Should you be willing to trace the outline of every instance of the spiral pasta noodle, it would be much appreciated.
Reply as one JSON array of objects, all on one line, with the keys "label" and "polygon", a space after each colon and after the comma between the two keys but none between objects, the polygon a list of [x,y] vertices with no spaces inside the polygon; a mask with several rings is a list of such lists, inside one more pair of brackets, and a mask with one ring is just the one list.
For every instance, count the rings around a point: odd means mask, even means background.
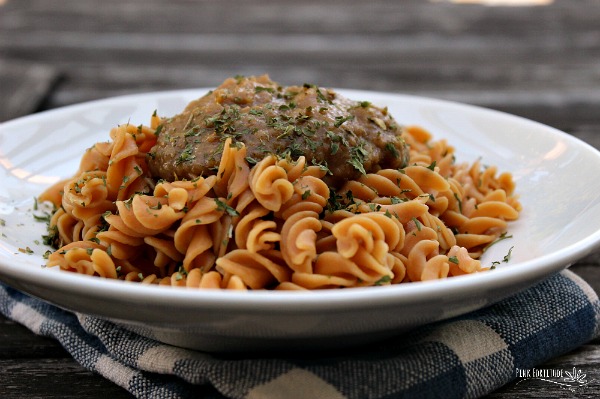
[{"label": "spiral pasta noodle", "polygon": [[48,257],[47,264],[72,272],[145,284],[202,289],[255,290],[259,289],[304,290],[387,285],[446,278],[489,270],[479,258],[488,246],[505,234],[510,222],[518,218],[521,206],[514,192],[515,185],[509,173],[501,173],[494,167],[483,168],[479,160],[471,164],[456,164],[454,150],[445,140],[433,141],[431,134],[423,128],[410,126],[403,129],[403,137],[410,149],[409,163],[404,169],[383,169],[346,182],[335,190],[324,182],[325,170],[317,165],[309,165],[303,155],[295,159],[269,154],[254,163],[249,163],[245,145],[231,137],[225,138],[217,173],[191,180],[157,181],[151,177],[145,160],[155,143],[161,119],[154,114],[149,126],[122,125],[110,130],[111,141],[97,144],[86,151],[75,176],[47,189],[39,198],[53,203],[57,207],[49,222],[49,232],[56,250]]}]

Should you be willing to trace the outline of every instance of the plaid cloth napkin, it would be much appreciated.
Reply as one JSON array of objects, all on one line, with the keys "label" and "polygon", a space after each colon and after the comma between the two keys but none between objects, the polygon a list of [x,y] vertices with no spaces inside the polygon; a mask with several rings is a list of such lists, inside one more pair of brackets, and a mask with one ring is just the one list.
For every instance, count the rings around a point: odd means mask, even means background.
[{"label": "plaid cloth napkin", "polygon": [[584,281],[572,272],[565,270],[528,290],[494,305],[458,318],[429,325],[391,339],[351,350],[275,356],[209,354],[173,347],[137,335],[104,320],[65,311],[0,284],[0,312],[39,334],[57,339],[80,364],[123,387],[137,397],[184,398],[188,397],[281,398],[428,398],[469,398],[482,396],[515,379],[515,369],[530,369],[544,361],[578,347],[599,334],[600,303],[597,295]]}]

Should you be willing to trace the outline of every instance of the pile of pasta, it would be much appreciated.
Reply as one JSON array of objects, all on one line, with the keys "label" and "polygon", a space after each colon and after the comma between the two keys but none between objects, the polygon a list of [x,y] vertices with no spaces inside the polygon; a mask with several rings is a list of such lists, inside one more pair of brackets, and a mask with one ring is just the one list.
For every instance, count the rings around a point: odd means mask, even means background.
[{"label": "pile of pasta", "polygon": [[75,176],[52,186],[41,195],[40,200],[52,202],[56,207],[49,223],[50,237],[58,249],[47,257],[47,266],[58,266],[63,270],[108,278],[172,286],[221,289],[319,289],[384,285],[439,279],[487,270],[478,259],[484,250],[507,230],[507,223],[518,218],[521,206],[514,194],[515,185],[510,173],[499,174],[495,167],[483,167],[478,160],[471,164],[456,164],[454,150],[445,140],[433,141],[430,133],[419,127],[405,127],[403,137],[410,148],[410,165],[400,170],[386,169],[364,175],[336,190],[331,189],[322,179],[327,172],[321,167],[308,164],[303,156],[295,160],[269,155],[256,163],[249,163],[243,143],[225,140],[217,174],[209,176],[170,182],[153,180],[148,171],[146,157],[156,142],[160,118],[153,114],[149,126],[121,125],[110,130],[111,141],[97,143],[86,151]]}]

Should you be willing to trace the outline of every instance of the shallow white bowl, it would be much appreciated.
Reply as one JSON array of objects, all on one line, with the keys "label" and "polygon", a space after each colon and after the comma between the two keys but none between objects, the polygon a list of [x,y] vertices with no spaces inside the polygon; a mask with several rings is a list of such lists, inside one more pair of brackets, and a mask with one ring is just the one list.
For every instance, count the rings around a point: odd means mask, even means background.
[{"label": "shallow white bowl", "polygon": [[126,96],[80,104],[21,118],[0,125],[0,229],[0,280],[18,289],[70,310],[109,319],[143,335],[174,345],[211,351],[317,348],[357,344],[396,334],[423,324],[463,314],[486,306],[529,287],[591,252],[600,243],[600,153],[587,144],[548,126],[499,112],[461,104],[411,96],[339,89],[344,96],[388,107],[398,123],[420,125],[430,130],[436,139],[445,138],[456,148],[458,161],[472,161],[481,157],[484,164],[494,165],[513,174],[523,205],[522,217],[508,227],[513,237],[493,245],[482,259],[487,265],[502,260],[512,247],[511,259],[489,272],[442,280],[392,286],[309,292],[229,292],[150,286],[79,275],[43,268],[42,254],[48,249],[40,243],[46,224],[34,221],[34,198],[48,185],[75,172],[84,150],[97,141],[107,141],[110,128],[128,121],[135,124],[147,123],[155,109],[161,115],[173,115],[181,111],[188,102],[204,94],[207,88]]}]

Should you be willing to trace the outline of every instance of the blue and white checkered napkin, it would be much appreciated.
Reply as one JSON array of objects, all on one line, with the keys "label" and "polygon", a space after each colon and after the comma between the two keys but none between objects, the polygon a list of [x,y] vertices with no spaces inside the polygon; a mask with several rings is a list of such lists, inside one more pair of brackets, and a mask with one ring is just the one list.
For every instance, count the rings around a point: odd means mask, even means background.
[{"label": "blue and white checkered napkin", "polygon": [[0,312],[31,329],[35,333],[57,339],[78,362],[128,390],[136,397],[186,398],[190,397],[279,398],[336,398],[443,397],[448,398],[479,397],[496,389],[514,379],[516,369],[528,369],[577,347],[600,334],[600,306],[597,294],[582,280],[571,271],[563,271],[524,292],[485,309],[454,319],[426,326],[398,337],[352,350],[291,356],[222,355],[197,352],[174,347],[141,337],[104,320],[66,312],[0,284]]}]

